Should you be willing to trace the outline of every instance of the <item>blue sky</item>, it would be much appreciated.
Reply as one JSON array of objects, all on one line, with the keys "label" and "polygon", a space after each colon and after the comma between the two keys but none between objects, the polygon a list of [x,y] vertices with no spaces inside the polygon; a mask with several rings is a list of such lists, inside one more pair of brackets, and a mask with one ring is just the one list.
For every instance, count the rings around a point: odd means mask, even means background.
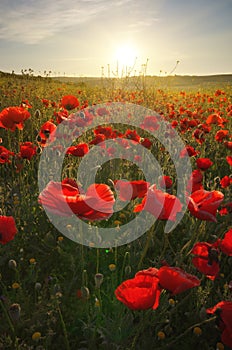
[{"label": "blue sky", "polygon": [[168,73],[176,66],[176,60],[180,61],[175,71],[176,74],[189,74],[194,75],[228,73],[232,73],[232,0],[197,0],[193,1],[173,0],[57,0],[1,0],[0,5],[1,18],[0,23],[0,70],[19,72],[23,69],[33,69],[36,75],[51,70],[53,75],[90,76],[100,76],[103,67],[104,74],[114,76],[118,61],[120,74],[125,74],[125,69],[134,66],[132,74],[139,74],[142,66],[148,58],[147,73],[156,75]]}]

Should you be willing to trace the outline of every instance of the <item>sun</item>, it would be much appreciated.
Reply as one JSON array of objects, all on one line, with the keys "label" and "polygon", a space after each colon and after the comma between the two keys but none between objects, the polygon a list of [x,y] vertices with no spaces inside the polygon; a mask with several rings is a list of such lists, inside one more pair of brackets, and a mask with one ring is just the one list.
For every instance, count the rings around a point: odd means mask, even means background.
[{"label": "sun", "polygon": [[128,44],[124,44],[124,45],[118,47],[115,53],[115,57],[116,61],[119,65],[120,66],[126,68],[130,68],[134,66],[137,56],[137,52],[135,48],[132,46]]}]

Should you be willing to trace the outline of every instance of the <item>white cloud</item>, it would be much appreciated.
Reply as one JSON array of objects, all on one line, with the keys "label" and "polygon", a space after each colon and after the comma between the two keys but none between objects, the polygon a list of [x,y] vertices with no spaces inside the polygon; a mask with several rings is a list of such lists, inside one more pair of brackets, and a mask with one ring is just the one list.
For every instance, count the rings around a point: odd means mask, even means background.
[{"label": "white cloud", "polygon": [[[7,0],[0,3],[1,20],[0,29],[0,39],[2,39],[29,44],[35,44],[42,40],[73,26],[80,25],[95,18],[109,8],[107,0],[68,0],[56,0],[55,2],[52,0],[36,0],[19,1],[15,3],[11,3]],[[119,6],[121,2],[117,1],[110,6]]]}]

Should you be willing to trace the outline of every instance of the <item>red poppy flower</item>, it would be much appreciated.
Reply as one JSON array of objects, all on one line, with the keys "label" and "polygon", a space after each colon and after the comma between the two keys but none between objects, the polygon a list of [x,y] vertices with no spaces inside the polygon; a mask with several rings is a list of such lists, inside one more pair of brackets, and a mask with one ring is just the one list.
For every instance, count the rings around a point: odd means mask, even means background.
[{"label": "red poppy flower", "polygon": [[200,281],[196,276],[189,274],[183,270],[177,267],[162,266],[159,270],[157,274],[158,279],[159,277],[159,282],[162,288],[166,289],[171,293],[174,295],[181,293],[189,289],[200,285]]},{"label": "red poppy flower", "polygon": [[143,210],[147,211],[153,215],[157,218],[163,220],[168,220],[175,221],[177,213],[182,211],[182,205],[177,197],[157,189],[155,184],[148,189],[147,194],[142,201],[142,203],[138,205],[134,208],[134,212],[138,212]]},{"label": "red poppy flower", "polygon": [[89,148],[87,144],[85,143],[82,143],[78,144],[79,145],[69,147],[66,153],[66,154],[70,154],[74,156],[81,157],[82,157],[89,152]]},{"label": "red poppy flower", "polygon": [[220,184],[222,188],[226,188],[230,186],[231,184],[232,186],[232,178],[226,175],[227,176],[225,176],[220,180]]},{"label": "red poppy flower", "polygon": [[9,107],[4,109],[3,109],[1,113],[0,114],[0,127],[11,130],[11,131],[15,131],[16,127],[20,130],[22,130],[24,125],[24,121],[28,119],[30,116],[30,114],[27,109],[26,109],[22,107]]},{"label": "red poppy flower", "polygon": [[218,130],[215,136],[215,140],[219,142],[222,142],[227,136],[229,132],[228,130]]},{"label": "red poppy flower", "polygon": [[127,280],[117,287],[115,291],[115,295],[117,299],[123,303],[129,308],[133,310],[143,310],[153,308],[151,309],[156,309],[159,304],[159,299],[161,291],[159,284],[159,279],[156,277],[149,274],[136,274],[136,276],[132,279]]},{"label": "red poppy flower", "polygon": [[230,203],[227,203],[223,205],[222,206],[220,210],[219,209],[219,213],[221,216],[228,215],[230,213],[232,213],[232,202],[228,202]]},{"label": "red poppy flower", "polygon": [[232,150],[232,141],[225,141],[224,144],[227,149]]},{"label": "red poppy flower", "polygon": [[104,143],[102,142],[106,140],[106,136],[103,134],[97,134],[95,138],[91,141],[88,143],[91,145],[98,145],[100,143]]},{"label": "red poppy flower", "polygon": [[67,183],[67,179],[61,183],[51,181],[39,195],[39,203],[46,207],[48,211],[61,216],[70,216],[74,214],[83,219],[91,221],[98,220],[103,220],[110,217],[113,213],[113,207],[115,200],[113,194],[108,185],[102,184],[94,184],[90,185],[85,194],[77,186],[73,186],[73,184]]},{"label": "red poppy flower", "polygon": [[11,163],[10,158],[9,160],[10,156],[14,156],[14,153],[5,148],[6,147],[0,146],[0,164]]},{"label": "red poppy flower", "polygon": [[213,280],[218,276],[220,268],[219,265],[218,254],[219,256],[219,251],[216,246],[218,245],[216,244],[212,244],[205,242],[199,242],[194,245],[194,246],[191,252],[194,256],[192,260],[194,266],[202,273],[206,275],[209,279]]},{"label": "red poppy flower", "polygon": [[133,131],[134,130],[129,130],[129,129],[125,132],[124,137],[133,141],[137,143],[140,142],[140,138],[141,139],[139,135],[137,134],[135,130]]},{"label": "red poppy flower", "polygon": [[143,121],[140,125],[141,128],[144,129],[152,131],[160,129],[159,128],[159,124],[158,120],[156,116],[146,116]]},{"label": "red poppy flower", "polygon": [[209,308],[205,311],[209,314],[217,314],[219,318],[219,327],[222,332],[221,339],[224,344],[230,348],[232,348],[232,302],[230,301],[221,301],[214,306],[210,308]]},{"label": "red poppy flower", "polygon": [[52,133],[53,135],[51,142],[54,138],[55,131],[56,129],[56,125],[50,121],[48,121],[43,124],[37,137],[37,142],[43,147],[45,146],[47,141],[49,138]]},{"label": "red poppy flower", "polygon": [[189,198],[188,208],[191,214],[199,219],[209,221],[217,222],[216,217],[216,213],[218,208],[222,201],[223,201],[224,197],[223,193],[222,193],[218,191],[214,191],[198,190],[191,194]]},{"label": "red poppy flower", "polygon": [[20,151],[19,156],[22,158],[26,159],[31,160],[31,159],[36,153],[36,151],[37,147],[35,146],[30,142],[25,142],[20,144]]},{"label": "red poppy flower", "polygon": [[196,161],[197,167],[202,170],[204,171],[206,170],[213,165],[213,162],[208,158],[198,158]]},{"label": "red poppy flower", "polygon": [[66,121],[69,116],[68,111],[69,110],[63,109],[59,110],[61,111],[55,112],[54,111],[54,116],[56,116],[56,122],[59,124],[64,121]]},{"label": "red poppy flower", "polygon": [[142,180],[132,181],[117,180],[113,183],[115,184],[115,189],[120,192],[119,193],[119,199],[123,201],[132,200],[136,198],[143,198],[147,192],[148,188],[151,184],[147,182]]},{"label": "red poppy flower", "polygon": [[197,143],[198,142],[201,146],[204,143],[205,139],[204,137],[205,135],[204,131],[198,128],[192,133],[192,137],[194,137]]},{"label": "red poppy flower", "polygon": [[147,138],[144,138],[140,140],[140,144],[146,148],[149,149],[151,148],[153,143]]},{"label": "red poppy flower", "polygon": [[229,165],[232,166],[232,156],[227,156],[226,159]]},{"label": "red poppy flower", "polygon": [[1,244],[5,244],[14,239],[14,237],[17,232],[17,228],[16,227],[14,218],[11,216],[0,216],[0,242]]},{"label": "red poppy flower", "polygon": [[69,110],[70,110],[74,109],[80,105],[79,101],[75,96],[71,95],[66,95],[62,97],[61,102],[61,106],[66,109]]},{"label": "red poppy flower", "polygon": [[113,131],[111,127],[107,127],[99,126],[94,130],[94,134],[96,135],[100,134],[105,136],[106,139],[107,137],[107,139],[112,137]]},{"label": "red poppy flower", "polygon": [[230,230],[226,232],[223,239],[220,242],[219,247],[223,253],[224,253],[229,256],[232,256],[232,229],[228,229]]},{"label": "red poppy flower", "polygon": [[99,107],[96,112],[98,112],[96,113],[100,116],[104,116],[109,114],[109,111],[104,107]]},{"label": "red poppy flower", "polygon": [[43,104],[46,108],[49,106],[50,101],[47,99],[43,99],[41,100]]},{"label": "red poppy flower", "polygon": [[188,156],[190,157],[195,156],[200,153],[198,152],[191,146],[186,146],[180,153],[180,157],[182,158]]},{"label": "red poppy flower", "polygon": [[189,180],[187,184],[187,191],[192,193],[198,190],[203,189],[203,187],[202,183],[203,177],[202,172],[198,169],[197,169],[193,171]]},{"label": "red poppy flower", "polygon": [[164,189],[169,189],[171,188],[173,184],[172,179],[168,176],[162,176],[159,180],[159,186]]},{"label": "red poppy flower", "polygon": [[206,121],[206,124],[218,124],[218,125],[222,124],[223,121],[221,117],[217,114],[213,114],[209,115]]}]

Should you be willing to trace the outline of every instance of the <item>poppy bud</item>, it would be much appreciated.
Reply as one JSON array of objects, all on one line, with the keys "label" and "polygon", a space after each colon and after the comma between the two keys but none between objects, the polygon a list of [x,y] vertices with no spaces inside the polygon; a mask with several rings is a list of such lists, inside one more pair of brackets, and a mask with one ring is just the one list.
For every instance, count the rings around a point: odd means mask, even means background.
[{"label": "poppy bud", "polygon": [[40,290],[42,286],[41,283],[37,282],[35,284],[35,290]]},{"label": "poppy bud", "polygon": [[98,272],[95,276],[95,286],[98,290],[99,289],[103,281],[103,276],[104,278],[103,274],[99,273]]},{"label": "poppy bud", "polygon": [[37,109],[34,114],[35,118],[40,118],[41,114],[40,110],[38,109]]},{"label": "poppy bud", "polygon": [[14,270],[15,269],[17,268],[17,264],[15,260],[11,259],[10,261],[9,259],[8,266],[9,268]]},{"label": "poppy bud", "polygon": [[89,289],[87,287],[83,286],[82,288],[81,286],[81,297],[86,300],[89,299],[90,295]]},{"label": "poppy bud", "polygon": [[20,317],[21,309],[20,305],[16,303],[15,303],[11,305],[9,309],[9,314],[11,318],[14,322],[17,322],[18,321]]},{"label": "poppy bud", "polygon": [[125,274],[126,276],[130,275],[132,270],[130,265],[127,265],[125,268]]}]

